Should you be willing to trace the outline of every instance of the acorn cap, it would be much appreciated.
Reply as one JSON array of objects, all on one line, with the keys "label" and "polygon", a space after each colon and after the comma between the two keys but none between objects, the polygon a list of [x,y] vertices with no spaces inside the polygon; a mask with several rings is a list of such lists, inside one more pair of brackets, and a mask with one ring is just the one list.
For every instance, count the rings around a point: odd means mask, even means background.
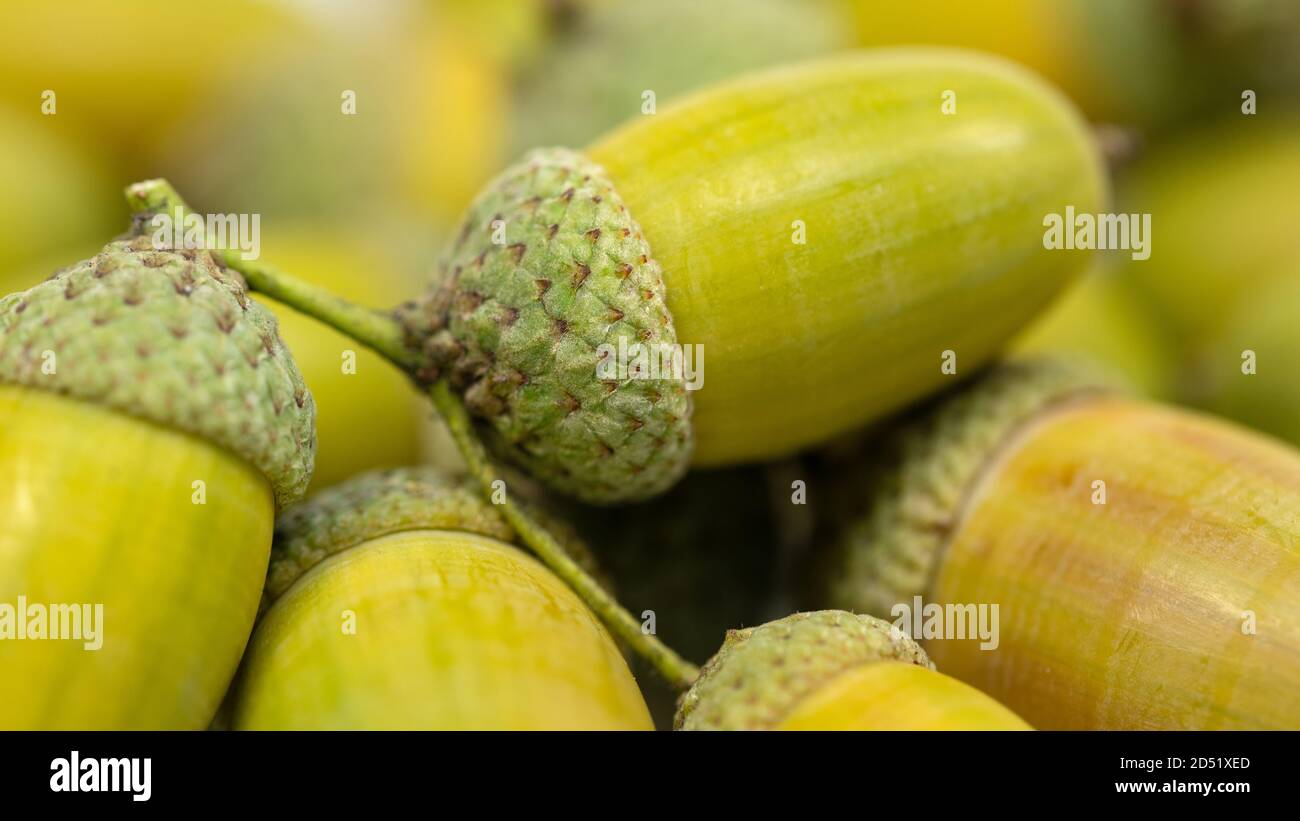
[{"label": "acorn cap", "polygon": [[35,287],[0,299],[0,382],[45,390],[115,409],[120,412],[204,438],[244,459],[267,478],[281,507],[301,497],[312,475],[314,452],[314,405],[310,394],[278,332],[274,315],[250,298],[245,281],[208,251],[155,247],[150,235],[138,234],[111,242],[96,256],[63,269]]},{"label": "acorn cap", "polygon": [[888,614],[895,605],[926,593],[968,492],[987,463],[1017,429],[1046,408],[1087,396],[1120,390],[1122,381],[1080,360],[1024,360],[1001,364],[940,402],[931,412],[893,432],[898,452],[892,461],[866,468],[880,471],[863,515],[843,530],[834,547],[825,582],[830,605],[878,615]]},{"label": "acorn cap", "polygon": [[692,451],[691,402],[682,379],[661,372],[639,375],[617,367],[622,350],[629,366],[635,364],[636,344],[652,355],[677,341],[660,270],[638,225],[625,208],[604,169],[570,149],[538,149],[499,176],[471,206],[458,239],[441,265],[442,279],[420,300],[402,308],[413,343],[427,359],[426,379],[445,374],[464,397],[468,410],[489,425],[490,443],[553,488],[591,503],[616,503],[650,497],[670,487],[687,469]]},{"label": "acorn cap", "polygon": [[685,730],[772,730],[800,702],[830,680],[852,668],[879,661],[895,661],[933,668],[928,656],[918,644],[890,623],[873,617],[832,610],[796,614],[753,628],[729,631],[721,648],[702,669],[698,678],[680,700],[674,728]]},{"label": "acorn cap", "polygon": [[[416,530],[450,530],[476,534],[508,543],[516,542],[516,533],[495,506],[485,501],[473,479],[426,466],[379,470],[361,474],[339,485],[326,488],[308,500],[284,512],[277,521],[262,606],[264,610],[314,566],[332,556],[381,536]],[[592,573],[595,565],[572,529],[526,504],[531,516],[539,518],[580,566]]]}]

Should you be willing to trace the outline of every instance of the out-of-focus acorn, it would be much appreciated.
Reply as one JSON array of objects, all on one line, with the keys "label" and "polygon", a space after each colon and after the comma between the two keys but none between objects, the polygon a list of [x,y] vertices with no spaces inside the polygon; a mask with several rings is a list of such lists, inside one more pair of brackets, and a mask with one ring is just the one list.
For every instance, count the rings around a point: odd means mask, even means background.
[{"label": "out-of-focus acorn", "polygon": [[831,3],[800,0],[657,0],[653,2],[576,2],[570,19],[537,59],[521,72],[514,113],[512,153],[517,154],[536,146],[585,144],[607,130],[636,116],[657,114],[658,107],[694,89],[753,70],[824,55],[851,45],[842,16]]},{"label": "out-of-focus acorn", "polygon": [[1300,186],[1300,116],[1292,112],[1263,113],[1250,117],[1241,116],[1148,150],[1134,168],[1119,191],[1123,210],[1151,214],[1155,236],[1148,260],[1119,259],[1124,263],[1116,276],[1130,281],[1151,299],[1160,317],[1174,330],[1179,347],[1191,356],[1262,287],[1278,278],[1294,276],[1300,259],[1300,233],[1295,230],[1295,195]]},{"label": "out-of-focus acorn", "polygon": [[68,259],[93,254],[103,245],[103,238],[116,229],[109,218],[120,210],[120,200],[111,194],[112,187],[105,184],[106,174],[94,155],[62,137],[48,120],[0,105],[0,179],[4,179],[7,194],[0,199],[0,295],[31,287],[67,263]]},{"label": "out-of-focus acorn", "polygon": [[17,106],[46,114],[51,128],[60,130],[67,139],[83,139],[137,159],[149,149],[140,139],[202,109],[225,70],[301,37],[312,24],[290,4],[248,0],[227,0],[221,3],[182,3],[163,9],[150,0],[62,0],[58,2],[19,2],[5,4],[0,32],[0,96]]},{"label": "out-of-focus acorn", "polygon": [[1196,378],[1192,399],[1210,410],[1282,438],[1296,446],[1300,446],[1300,260],[1298,256],[1290,274],[1253,290],[1219,330],[1207,339],[1199,358],[1193,365]]},{"label": "out-of-focus acorn", "polygon": [[859,45],[876,47],[919,44],[960,46],[998,54],[1030,67],[1066,91],[1091,118],[1159,130],[1188,118],[1215,101],[1233,101],[1246,88],[1266,93],[1274,100],[1300,92],[1300,60],[1296,60],[1295,39],[1300,30],[1300,10],[1291,0],[1251,0],[1242,3],[1213,0],[1001,0],[991,3],[973,3],[966,0],[917,0],[904,4],[864,0],[845,0],[855,21]]},{"label": "out-of-focus acorn", "polygon": [[1149,299],[1128,280],[1122,279],[1111,263],[1097,265],[1015,340],[1007,353],[1013,358],[1040,358],[1046,356],[1087,359],[1124,378],[1134,389],[1151,398],[1173,399],[1179,382],[1181,361],[1171,334],[1162,317],[1152,307]]},{"label": "out-of-focus acorn", "polygon": [[[157,132],[155,146],[163,173],[196,204],[219,203],[225,209],[263,214],[267,222],[285,219],[347,219],[350,225],[397,243],[400,231],[417,238],[439,239],[501,162],[505,91],[503,76],[490,59],[439,14],[414,11],[342,31],[330,28],[242,62],[230,70],[214,100],[176,128]],[[432,242],[411,248],[411,255],[432,255],[438,247]]]},{"label": "out-of-focus acorn", "polygon": [[[317,455],[311,493],[371,469],[400,466],[418,462],[433,420],[427,400],[416,391],[407,378],[377,354],[319,322],[257,296],[279,318],[280,334],[292,351],[316,402]],[[345,299],[370,307],[386,306],[400,300],[410,290],[383,249],[361,240],[326,237],[303,228],[280,229],[274,226],[263,232],[260,256]]]}]

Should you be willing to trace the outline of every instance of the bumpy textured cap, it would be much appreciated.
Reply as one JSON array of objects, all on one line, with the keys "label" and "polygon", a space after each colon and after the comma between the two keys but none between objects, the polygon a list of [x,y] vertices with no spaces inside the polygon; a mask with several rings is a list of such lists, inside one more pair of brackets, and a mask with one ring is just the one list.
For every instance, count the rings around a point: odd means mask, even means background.
[{"label": "bumpy textured cap", "polygon": [[146,234],[111,242],[97,256],[62,270],[38,286],[0,299],[0,382],[51,391],[104,406],[209,440],[242,458],[265,474],[281,507],[301,497],[311,477],[315,447],[313,399],[279,335],[274,316],[249,297],[244,280],[205,251],[157,249]]},{"label": "bumpy textured cap", "polygon": [[991,458],[1016,429],[1050,406],[1100,392],[1119,390],[1120,381],[1081,362],[1062,360],[1032,360],[1002,364],[945,400],[925,416],[888,433],[896,439],[897,451],[887,464],[866,467],[880,474],[870,488],[864,514],[845,529],[834,547],[827,582],[830,604],[876,615],[890,614],[892,606],[926,593],[958,517],[967,492]]},{"label": "bumpy textured cap", "polygon": [[682,379],[662,371],[639,374],[617,368],[621,342],[629,366],[635,364],[636,344],[651,355],[677,343],[660,270],[641,231],[601,167],[569,149],[537,150],[496,179],[472,206],[457,241],[441,265],[441,278],[423,299],[402,311],[413,344],[428,362],[424,377],[447,374],[473,414],[489,424],[491,443],[551,487],[591,503],[616,503],[650,497],[670,487],[687,469],[692,449],[691,402]]},{"label": "bumpy textured cap", "polygon": [[674,727],[685,730],[758,730],[775,728],[798,703],[836,676],[852,668],[879,661],[897,661],[932,668],[931,661],[919,645],[900,630],[880,619],[839,611],[822,611],[796,614],[753,628],[729,631],[720,650],[703,668],[698,678],[680,700]]},{"label": "bumpy textured cap", "polygon": [[[371,471],[317,493],[311,499],[288,510],[278,518],[263,600],[264,610],[307,571],[329,557],[381,536],[415,530],[451,530],[472,533],[512,543],[517,535],[496,508],[484,500],[474,480],[426,466]],[[574,560],[591,573],[595,567],[588,552],[570,528],[533,508],[529,513],[540,518]]]}]

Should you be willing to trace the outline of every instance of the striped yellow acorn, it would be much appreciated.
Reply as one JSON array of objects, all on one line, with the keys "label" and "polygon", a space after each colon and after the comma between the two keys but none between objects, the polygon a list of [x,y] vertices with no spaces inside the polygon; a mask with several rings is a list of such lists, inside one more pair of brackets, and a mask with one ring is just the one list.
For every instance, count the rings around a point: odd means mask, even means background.
[{"label": "striped yellow acorn", "polygon": [[274,318],[249,297],[244,282],[205,252],[155,247],[149,235],[131,235],[30,289],[0,300],[0,553],[0,728],[201,729],[211,720],[233,676],[254,622],[271,543],[274,510],[300,497],[311,476],[314,440],[312,399],[278,335]]},{"label": "striped yellow acorn", "polygon": [[650,715],[629,669],[610,636],[570,589],[537,562],[510,544],[515,533],[469,481],[452,478],[429,467],[374,472],[326,490],[284,515],[278,524],[261,616],[232,696],[232,727],[243,729],[651,729]]},{"label": "striped yellow acorn", "polygon": [[[1280,443],[1210,417],[1125,396],[1075,367],[1044,362],[1004,365],[898,434],[893,457],[882,459],[859,521],[846,529],[828,563],[827,601],[884,616],[920,600],[945,615],[927,627],[926,648],[941,669],[997,698],[1038,727],[1076,729],[1209,729],[1290,728],[1300,721],[1300,465],[1300,454]],[[998,626],[994,642],[969,640],[948,619],[995,606]]]},{"label": "striped yellow acorn", "polygon": [[[1035,77],[1001,60],[957,51],[902,49],[846,55],[755,74],[702,91],[614,131],[582,153],[567,149],[538,150],[504,173],[475,201],[428,294],[402,309],[413,343],[427,360],[426,376],[448,375],[498,446],[551,486],[592,503],[616,503],[654,496],[673,484],[690,465],[715,466],[776,458],[881,417],[942,386],[944,351],[954,352],[962,370],[984,364],[1084,266],[1087,253],[1044,248],[1045,214],[1099,210],[1107,195],[1104,174],[1090,135],[1068,101]],[[647,359],[674,351],[689,368],[653,368]]]},{"label": "striped yellow acorn", "polygon": [[753,628],[729,631],[722,648],[702,670],[699,679],[681,699],[676,723],[679,730],[1020,730],[1031,728],[1014,713],[972,687],[936,671],[922,648],[902,631],[879,619],[836,610],[797,614]]}]

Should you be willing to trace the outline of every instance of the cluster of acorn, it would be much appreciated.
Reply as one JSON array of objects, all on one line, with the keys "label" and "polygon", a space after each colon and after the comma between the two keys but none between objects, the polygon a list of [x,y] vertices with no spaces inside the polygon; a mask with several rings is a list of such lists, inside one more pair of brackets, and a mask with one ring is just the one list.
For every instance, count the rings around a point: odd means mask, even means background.
[{"label": "cluster of acorn", "polygon": [[[1028,73],[1000,60],[957,52],[903,49],[836,57],[734,79],[618,129],[585,150],[533,151],[476,199],[429,292],[371,319],[401,340],[396,358],[419,385],[452,388],[491,451],[530,475],[497,488],[511,499],[540,484],[526,521],[472,478],[425,466],[363,475],[301,501],[313,471],[313,400],[269,313],[249,296],[266,284],[226,253],[158,246],[143,202],[131,233],[35,287],[0,300],[0,600],[44,603],[68,623],[81,603],[103,604],[102,647],[32,635],[0,643],[0,727],[205,727],[264,728],[650,728],[650,711],[602,611],[569,579],[599,577],[582,544],[640,538],[641,576],[680,577],[700,558],[724,588],[757,566],[764,585],[802,580],[787,617],[730,632],[701,671],[665,652],[650,659],[683,689],[674,723],[681,728],[1157,728],[1296,727],[1300,713],[1300,453],[1224,422],[1127,397],[1106,378],[1064,363],[992,364],[1002,348],[1087,266],[1087,252],[1044,248],[1044,214],[1106,209],[1106,173],[1089,131],[1066,98]],[[1000,608],[998,646],[941,636],[922,649],[890,616],[913,600]],[[703,349],[702,389],[692,392],[670,372],[651,379],[598,367],[622,343]],[[743,537],[704,527],[740,475],[774,520],[726,519]],[[661,586],[637,627],[652,633],[693,609]],[[687,472],[775,461],[818,448],[816,458],[754,475]],[[648,499],[690,487],[696,509],[688,526]],[[774,534],[806,526],[814,549],[783,564]],[[536,561],[535,518],[568,552]],[[807,498],[818,513],[807,522],[784,510]]]}]

